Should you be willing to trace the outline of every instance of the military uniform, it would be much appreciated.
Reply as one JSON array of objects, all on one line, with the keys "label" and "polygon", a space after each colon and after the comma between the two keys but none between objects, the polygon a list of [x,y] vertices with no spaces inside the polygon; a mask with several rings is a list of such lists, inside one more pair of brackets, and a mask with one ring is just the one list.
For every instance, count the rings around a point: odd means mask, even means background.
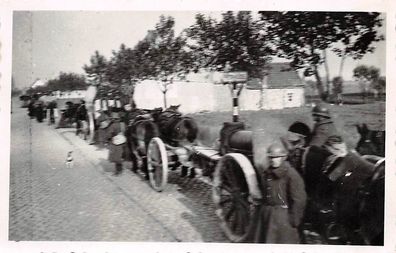
[{"label": "military uniform", "polygon": [[339,135],[332,120],[330,119],[323,118],[323,119],[316,123],[313,130],[312,137],[309,145],[321,147],[325,144],[329,137],[334,136],[339,136]]},{"label": "military uniform", "polygon": [[96,140],[100,146],[104,146],[107,141],[107,128],[102,128],[101,125],[102,122],[109,120],[109,116],[104,112],[100,112],[100,116],[96,119],[98,125],[97,134]]},{"label": "military uniform", "polygon": [[116,113],[112,113],[112,118],[113,120],[107,130],[107,138],[109,142],[109,153],[108,160],[111,162],[115,163],[115,173],[113,174],[118,175],[122,170],[122,165],[124,156],[124,152],[126,147],[126,143],[120,143],[117,145],[113,143],[113,137],[114,137],[120,133],[126,134],[125,133],[125,124],[122,122],[120,122],[120,118],[118,114]]},{"label": "military uniform", "polygon": [[124,146],[125,144],[116,145],[112,143],[112,138],[121,132],[122,130],[121,124],[125,124],[122,122],[112,122],[110,126],[109,126],[107,130],[109,145],[109,156],[108,158],[110,162],[118,163],[122,163],[123,161],[123,154]]},{"label": "military uniform", "polygon": [[298,231],[297,229],[302,219],[306,203],[306,195],[304,183],[302,179],[295,169],[291,167],[287,161],[284,161],[280,167],[275,169],[270,168],[261,174],[262,191],[263,195],[262,203],[256,215],[257,226],[254,235],[253,241],[260,243],[281,243],[296,244],[300,242]]},{"label": "military uniform", "polygon": [[76,116],[76,135],[78,135],[81,131],[82,125],[82,121],[87,121],[88,116],[86,106],[85,108],[85,103],[83,103],[77,108],[75,118]]}]

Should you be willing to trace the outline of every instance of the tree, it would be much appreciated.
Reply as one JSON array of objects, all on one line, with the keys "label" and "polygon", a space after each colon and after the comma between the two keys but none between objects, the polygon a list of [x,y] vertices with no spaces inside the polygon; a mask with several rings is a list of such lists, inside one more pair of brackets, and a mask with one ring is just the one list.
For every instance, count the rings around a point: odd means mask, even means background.
[{"label": "tree", "polygon": [[356,67],[355,67],[353,71],[353,77],[358,81],[361,88],[364,99],[365,101],[370,89],[370,88],[374,88],[376,83],[378,82],[380,75],[380,70],[377,68],[373,66],[367,67],[369,66],[364,65],[360,65]]},{"label": "tree", "polygon": [[319,74],[319,66],[324,63],[324,56],[323,52],[333,43],[337,41],[336,32],[332,25],[331,13],[327,12],[260,12],[263,23],[263,31],[267,33],[273,45],[277,52],[277,56],[292,60],[291,65],[298,69],[304,69],[304,76],[314,76],[316,80],[318,93],[322,99],[326,99],[327,95],[325,92],[322,81]]},{"label": "tree", "polygon": [[382,76],[381,76],[375,84],[375,89],[380,93],[378,94],[382,94],[385,93],[386,89],[386,77]]},{"label": "tree", "polygon": [[61,72],[58,78],[52,83],[48,82],[47,85],[50,91],[59,90],[64,91],[75,90],[85,90],[88,86],[87,82],[85,81],[85,77],[82,75],[77,74],[73,73],[65,73]]},{"label": "tree", "polygon": [[366,54],[375,50],[373,43],[384,40],[384,36],[378,33],[378,28],[382,26],[382,20],[380,17],[380,13],[374,12],[336,12],[332,14],[334,18],[334,25],[338,30],[339,45],[333,47],[332,49],[341,59],[339,74],[342,78],[342,71],[346,57],[351,57],[354,59],[361,59]]},{"label": "tree", "polygon": [[174,31],[174,19],[170,17],[161,16],[159,21],[156,25],[154,30],[149,30],[145,38],[136,45],[136,60],[143,60],[140,62],[141,66],[136,76],[139,78],[145,78],[157,80],[164,97],[164,106],[167,107],[166,95],[169,89],[170,84],[172,84],[175,79],[180,78],[188,71],[189,67],[186,67],[192,62],[188,59],[191,59],[189,52],[185,49],[186,42],[185,38],[181,36],[175,36]]},{"label": "tree", "polygon": [[337,76],[332,79],[333,86],[333,93],[336,97],[337,101],[337,105],[338,104],[342,103],[342,99],[343,85],[343,80],[341,76]]},{"label": "tree", "polygon": [[133,97],[135,87],[136,83],[137,70],[139,62],[135,58],[136,53],[133,49],[125,47],[125,44],[121,44],[119,51],[112,51],[113,57],[108,61],[108,67],[106,73],[107,81],[119,90],[123,90],[120,93],[121,100],[123,104],[129,103],[133,105],[135,104]]},{"label": "tree", "polygon": [[264,67],[269,60],[272,50],[267,46],[265,34],[260,33],[258,21],[253,20],[250,12],[246,11],[241,11],[235,14],[231,11],[222,14],[222,20],[218,22],[210,17],[206,17],[202,14],[197,14],[195,24],[188,28],[186,31],[189,38],[189,46],[193,51],[195,62],[195,69],[204,68],[211,70],[223,71],[227,67],[231,71],[247,71],[250,77],[257,77],[262,78],[264,74]]},{"label": "tree", "polygon": [[90,61],[90,65],[86,65],[86,63],[83,67],[84,70],[87,74],[88,78],[90,78],[95,85],[102,85],[106,80],[108,68],[108,62],[104,56],[99,53],[100,52],[96,50],[93,56],[91,56]]},{"label": "tree", "polygon": [[45,84],[45,85],[32,88],[28,89],[27,93],[29,94],[40,93],[49,94],[54,91],[66,91],[79,90],[83,90],[87,89],[88,85],[88,84],[85,80],[85,76],[74,73],[67,73],[61,72],[58,77],[48,80]]},{"label": "tree", "polygon": [[[323,100],[326,100],[329,90],[329,70],[327,64],[326,50],[331,49],[340,55],[357,57],[361,57],[366,53],[374,49],[370,46],[372,42],[379,39],[375,30],[379,23],[377,14],[350,13],[344,12],[260,12],[262,21],[263,32],[267,33],[276,51],[278,56],[292,60],[292,65],[298,69],[303,69],[305,76],[314,76],[316,80],[318,93]],[[319,67],[324,65],[326,73],[326,83],[328,87],[326,93],[319,73]],[[340,42],[345,48],[336,47],[336,42]]]},{"label": "tree", "polygon": [[[201,14],[197,14],[195,24],[186,30],[189,41],[189,46],[192,50],[192,54],[195,59],[193,69],[196,70],[202,68],[214,71],[233,72],[240,71],[247,72],[249,77],[263,79],[265,72],[265,65],[269,62],[272,51],[267,45],[266,41],[266,36],[260,32],[257,20],[253,20],[251,13],[247,11],[240,11],[236,13],[229,11],[222,14],[222,21],[217,21]],[[238,109],[238,99],[244,86],[234,82],[230,87],[233,97],[233,107]],[[234,111],[233,121],[238,121],[238,111]]]}]

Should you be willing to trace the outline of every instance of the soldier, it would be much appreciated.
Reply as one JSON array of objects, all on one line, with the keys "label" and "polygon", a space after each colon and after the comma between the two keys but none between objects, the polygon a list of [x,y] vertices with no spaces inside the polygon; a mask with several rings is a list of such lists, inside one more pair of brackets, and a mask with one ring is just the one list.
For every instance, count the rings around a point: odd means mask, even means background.
[{"label": "soldier", "polygon": [[314,107],[312,111],[313,120],[315,121],[314,129],[313,129],[311,141],[310,141],[309,145],[314,146],[322,147],[327,141],[330,136],[339,136],[339,135],[334,124],[332,119],[331,118],[330,113],[328,109],[322,105],[319,104]]},{"label": "soldier", "polygon": [[43,122],[44,115],[44,111],[43,106],[41,101],[37,101],[39,102],[36,102],[35,112],[36,114],[36,118],[37,122]]},{"label": "soldier", "polygon": [[82,121],[87,121],[87,110],[85,106],[85,101],[83,100],[81,100],[81,103],[78,108],[77,108],[75,117],[76,119],[76,135],[79,135],[80,131],[81,133],[82,125]]},{"label": "soldier", "polygon": [[313,131],[311,140],[309,145],[313,146],[317,146],[325,149],[331,153],[331,155],[327,160],[334,160],[340,157],[345,157],[348,152],[347,147],[341,136],[338,133],[334,124],[332,120],[328,109],[322,105],[316,105],[312,111],[312,115],[314,119],[315,123]]},{"label": "soldier", "polygon": [[296,244],[300,242],[299,236],[297,228],[299,226],[302,219],[306,203],[306,194],[303,180],[294,168],[286,161],[287,153],[282,144],[274,143],[268,149],[267,155],[269,160],[269,168],[265,170],[261,173],[262,190],[263,196],[257,218],[257,226],[255,231],[253,241],[261,243],[285,243]]},{"label": "soldier", "polygon": [[35,100],[32,98],[29,103],[28,108],[28,114],[32,120],[35,116]]},{"label": "soldier", "polygon": [[109,161],[115,163],[115,170],[114,175],[119,175],[122,171],[123,156],[126,140],[124,135],[125,127],[124,123],[120,121],[120,116],[116,113],[113,112],[111,118],[112,118],[112,122],[109,126],[107,130],[107,138],[109,141],[109,158],[108,156]]}]

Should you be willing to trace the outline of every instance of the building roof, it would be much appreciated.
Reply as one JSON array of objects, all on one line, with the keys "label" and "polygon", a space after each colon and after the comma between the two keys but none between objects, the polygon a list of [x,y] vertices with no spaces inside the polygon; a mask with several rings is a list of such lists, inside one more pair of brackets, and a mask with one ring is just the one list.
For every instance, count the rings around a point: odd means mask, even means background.
[{"label": "building roof", "polygon": [[[300,87],[304,85],[296,70],[290,67],[290,64],[286,62],[282,63],[270,63],[268,67],[267,84],[267,88],[281,88]],[[257,79],[252,79],[248,81],[247,88],[250,89],[261,89],[262,80],[255,78]]]}]

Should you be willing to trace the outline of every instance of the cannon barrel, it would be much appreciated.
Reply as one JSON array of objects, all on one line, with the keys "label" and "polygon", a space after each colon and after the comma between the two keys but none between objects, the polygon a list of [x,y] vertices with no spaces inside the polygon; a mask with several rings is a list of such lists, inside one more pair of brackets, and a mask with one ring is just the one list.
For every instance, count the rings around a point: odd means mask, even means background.
[{"label": "cannon barrel", "polygon": [[252,152],[252,131],[244,130],[239,130],[241,131],[234,132],[229,138],[229,147],[232,149],[239,150],[247,152]]}]

